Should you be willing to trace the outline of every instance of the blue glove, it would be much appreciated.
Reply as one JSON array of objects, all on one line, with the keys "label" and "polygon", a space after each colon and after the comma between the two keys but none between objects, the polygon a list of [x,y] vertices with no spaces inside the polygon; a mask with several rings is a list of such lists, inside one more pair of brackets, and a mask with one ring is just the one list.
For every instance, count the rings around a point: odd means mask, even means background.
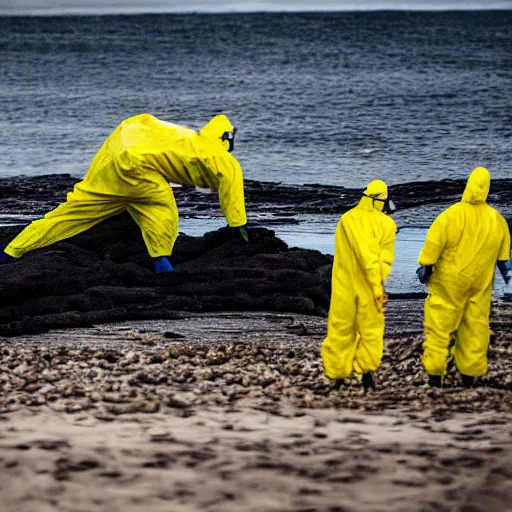
[{"label": "blue glove", "polygon": [[0,254],[0,264],[6,264],[13,263],[15,262],[17,258],[15,258],[8,254],[3,251],[1,251]]},{"label": "blue glove", "polygon": [[425,266],[421,266],[415,271],[421,284],[427,284],[430,278],[433,273],[433,265],[427,265]]},{"label": "blue glove", "polygon": [[159,257],[154,259],[153,262],[154,269],[156,273],[169,273],[175,271],[175,270],[170,261],[168,257],[162,256],[164,257]]}]

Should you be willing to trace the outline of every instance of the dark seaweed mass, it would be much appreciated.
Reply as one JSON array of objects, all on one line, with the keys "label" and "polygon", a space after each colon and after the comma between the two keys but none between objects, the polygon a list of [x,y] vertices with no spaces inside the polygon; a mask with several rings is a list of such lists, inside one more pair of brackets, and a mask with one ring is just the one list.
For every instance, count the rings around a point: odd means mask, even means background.
[{"label": "dark seaweed mass", "polygon": [[[75,237],[27,254],[15,263],[0,267],[0,335],[7,336],[40,332],[51,328],[89,325],[93,323],[129,319],[172,318],[176,311],[285,311],[309,314],[325,314],[329,303],[331,257],[312,250],[290,249],[270,230],[256,227],[250,230],[250,244],[239,240],[226,228],[197,237],[179,236],[172,259],[177,271],[171,274],[155,274],[138,227],[126,213],[110,219]],[[3,229],[2,242],[19,231],[20,227]]]}]

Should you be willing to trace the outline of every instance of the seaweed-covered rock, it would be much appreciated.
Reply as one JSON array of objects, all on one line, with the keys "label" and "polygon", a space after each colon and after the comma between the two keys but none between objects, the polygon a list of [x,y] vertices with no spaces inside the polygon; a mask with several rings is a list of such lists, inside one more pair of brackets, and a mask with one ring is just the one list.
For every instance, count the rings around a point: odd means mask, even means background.
[{"label": "seaweed-covered rock", "polygon": [[[127,319],[168,318],[180,311],[285,311],[324,316],[329,306],[331,257],[312,250],[291,249],[270,230],[263,228],[250,228],[250,244],[232,237],[231,230],[223,228],[200,237],[179,236],[172,259],[177,271],[171,274],[154,274],[151,259],[148,255],[138,227],[126,213],[101,223],[81,234],[48,247],[27,253],[15,263],[0,267],[0,335],[7,336],[40,332],[53,328],[83,326],[95,323]],[[20,226],[3,229],[0,238],[4,244],[19,231]]]}]

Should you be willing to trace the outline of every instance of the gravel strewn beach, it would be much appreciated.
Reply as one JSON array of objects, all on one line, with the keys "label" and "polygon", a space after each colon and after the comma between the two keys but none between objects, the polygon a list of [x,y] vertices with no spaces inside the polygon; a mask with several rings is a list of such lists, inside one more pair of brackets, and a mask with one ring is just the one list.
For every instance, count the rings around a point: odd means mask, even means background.
[{"label": "gravel strewn beach", "polygon": [[[319,350],[325,322],[319,317],[286,314],[254,313],[194,315],[179,320],[116,324],[1,340],[2,375],[0,406],[0,498],[5,511],[86,511],[149,510],[348,511],[507,510],[512,498],[512,398],[510,349],[512,312],[509,304],[495,304],[489,376],[474,389],[462,389],[454,372],[449,375],[445,390],[427,388],[420,362],[420,335],[414,332],[422,301],[390,301],[389,329],[383,366],[377,377],[378,390],[364,395],[356,378],[338,390],[322,377]],[[404,310],[416,313],[408,330],[402,321]]]}]

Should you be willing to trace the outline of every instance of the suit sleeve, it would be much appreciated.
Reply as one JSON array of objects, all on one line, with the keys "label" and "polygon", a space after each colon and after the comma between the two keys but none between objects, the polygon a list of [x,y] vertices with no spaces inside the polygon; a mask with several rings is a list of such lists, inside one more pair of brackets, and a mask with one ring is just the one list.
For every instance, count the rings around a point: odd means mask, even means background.
[{"label": "suit sleeve", "polygon": [[382,240],[380,254],[380,266],[382,282],[385,282],[391,272],[392,266],[394,262],[394,250],[396,235],[396,225],[390,217],[385,219],[391,221],[386,224],[384,232],[384,236]]},{"label": "suit sleeve", "polygon": [[508,260],[511,259],[511,241],[510,230],[506,221],[503,216],[500,215],[500,224],[504,235],[503,238],[498,257],[498,261]]},{"label": "suit sleeve", "polygon": [[419,256],[418,263],[423,266],[430,265],[435,265],[438,261],[446,245],[447,237],[446,227],[449,222],[449,210],[447,210],[439,215],[432,224],[428,231],[425,242]]},{"label": "suit sleeve", "polygon": [[216,158],[216,162],[218,170],[219,186],[218,191],[220,206],[228,224],[231,227],[237,227],[245,225],[247,223],[244,192],[244,180],[242,170],[238,161],[229,154],[228,157]]}]

